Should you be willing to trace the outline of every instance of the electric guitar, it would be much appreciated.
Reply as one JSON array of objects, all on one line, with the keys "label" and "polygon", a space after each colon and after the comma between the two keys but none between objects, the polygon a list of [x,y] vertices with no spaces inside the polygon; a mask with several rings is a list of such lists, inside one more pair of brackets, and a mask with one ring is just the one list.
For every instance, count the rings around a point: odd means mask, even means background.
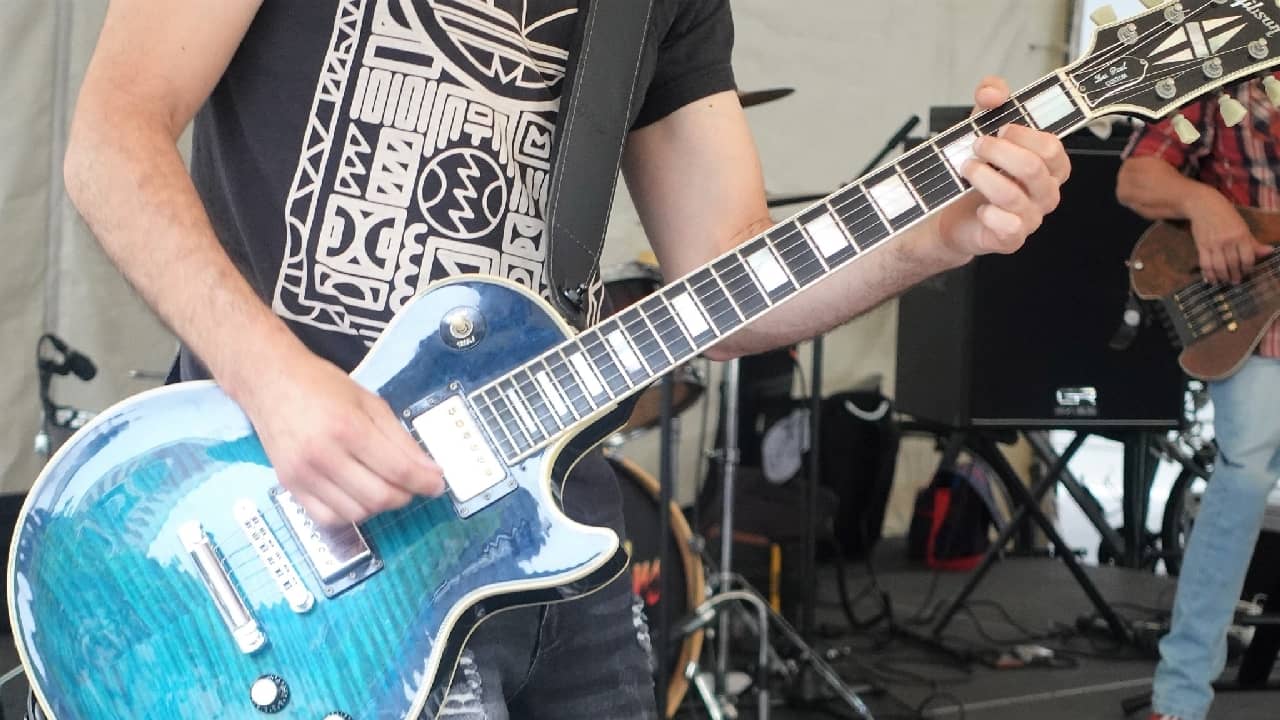
[{"label": "electric guitar", "polygon": [[[1206,380],[1223,379],[1236,372],[1254,350],[1272,322],[1280,317],[1280,252],[1275,252],[1258,260],[1249,276],[1239,285],[1205,283],[1201,274],[1197,249],[1187,223],[1158,222],[1146,231],[1135,246],[1129,262],[1131,285],[1136,295],[1142,299],[1157,302],[1171,335],[1182,348],[1178,363],[1191,376]],[[1259,242],[1270,245],[1280,244],[1280,215],[1240,206],[1240,213]]]},{"label": "electric guitar", "polygon": [[1101,13],[1093,47],[1084,57],[1019,91],[1007,102],[954,127],[587,331],[575,335],[540,298],[511,282],[473,275],[434,284],[402,310],[352,376],[381,396],[444,470],[449,492],[341,529],[317,527],[278,481],[245,414],[212,382],[187,383],[146,392],[103,412],[62,447],[33,485],[15,530],[7,586],[13,635],[40,705],[56,720],[244,719],[266,714],[302,720],[435,717],[468,634],[489,614],[521,604],[568,600],[592,591],[622,572],[627,559],[614,532],[575,523],[562,514],[557,498],[566,469],[625,419],[625,400],[732,332],[873,251],[970,190],[959,174],[976,138],[1017,122],[1062,136],[1103,115],[1126,114],[1157,118],[1206,93],[1278,64],[1268,44],[1280,30],[1280,12],[1272,4],[1239,0],[1182,0],[1119,22]]}]

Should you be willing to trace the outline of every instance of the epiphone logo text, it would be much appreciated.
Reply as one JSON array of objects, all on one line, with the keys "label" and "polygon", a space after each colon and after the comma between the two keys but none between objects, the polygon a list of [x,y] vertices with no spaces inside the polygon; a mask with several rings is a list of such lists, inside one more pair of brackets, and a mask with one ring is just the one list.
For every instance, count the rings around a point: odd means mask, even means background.
[{"label": "epiphone logo text", "polygon": [[1266,35],[1268,38],[1280,33],[1280,23],[1273,19],[1263,9],[1266,3],[1262,0],[1232,0],[1231,7],[1239,8],[1247,12],[1263,23],[1268,29]]}]

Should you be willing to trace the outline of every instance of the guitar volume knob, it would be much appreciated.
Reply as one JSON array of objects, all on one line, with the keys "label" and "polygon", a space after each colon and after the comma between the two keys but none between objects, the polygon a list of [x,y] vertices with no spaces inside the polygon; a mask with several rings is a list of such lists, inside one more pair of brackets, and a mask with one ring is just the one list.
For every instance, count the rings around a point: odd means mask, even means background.
[{"label": "guitar volume knob", "polygon": [[268,674],[259,677],[250,687],[250,699],[255,708],[264,713],[269,714],[277,713],[287,705],[290,697],[289,687],[282,677],[274,674]]}]

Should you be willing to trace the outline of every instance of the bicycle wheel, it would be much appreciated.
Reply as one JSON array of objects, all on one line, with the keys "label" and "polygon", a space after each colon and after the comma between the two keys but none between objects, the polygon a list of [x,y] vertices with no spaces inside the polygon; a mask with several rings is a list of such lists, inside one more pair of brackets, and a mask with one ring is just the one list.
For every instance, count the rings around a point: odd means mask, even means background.
[{"label": "bicycle wheel", "polygon": [[1160,537],[1161,541],[1161,554],[1165,562],[1167,572],[1171,576],[1177,576],[1180,572],[1182,557],[1193,526],[1196,512],[1205,487],[1206,482],[1199,474],[1188,469],[1183,469],[1172,485],[1162,518]]}]

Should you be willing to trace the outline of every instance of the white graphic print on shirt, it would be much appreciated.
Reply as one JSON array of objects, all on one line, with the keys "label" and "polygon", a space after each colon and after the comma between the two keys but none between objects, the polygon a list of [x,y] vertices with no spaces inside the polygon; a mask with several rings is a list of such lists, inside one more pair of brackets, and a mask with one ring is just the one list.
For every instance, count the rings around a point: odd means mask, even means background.
[{"label": "white graphic print on shirt", "polygon": [[543,221],[556,115],[576,9],[575,0],[339,0],[332,38],[320,74],[294,180],[286,202],[287,246],[274,291],[273,308],[281,316],[328,331],[360,336],[370,344],[401,307],[431,281],[469,271],[503,276],[546,296],[546,235]]}]

